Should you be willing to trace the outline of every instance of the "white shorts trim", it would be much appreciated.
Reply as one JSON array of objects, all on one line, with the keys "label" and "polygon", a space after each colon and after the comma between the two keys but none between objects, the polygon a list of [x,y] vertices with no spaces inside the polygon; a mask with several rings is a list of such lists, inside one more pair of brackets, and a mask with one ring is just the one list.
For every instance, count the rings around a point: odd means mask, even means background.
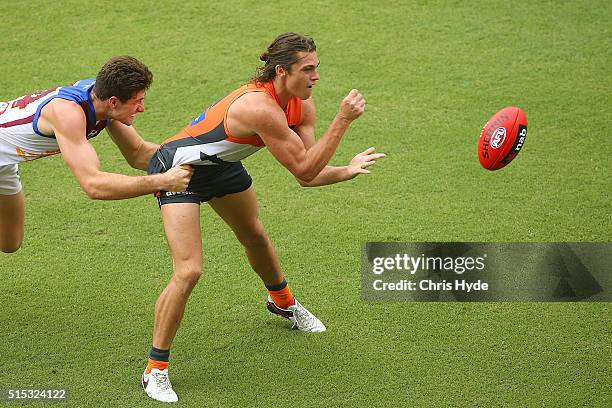
[{"label": "white shorts trim", "polygon": [[0,195],[13,195],[19,193],[22,189],[22,185],[20,181],[19,173],[17,164],[12,164],[8,165],[0,166]]}]

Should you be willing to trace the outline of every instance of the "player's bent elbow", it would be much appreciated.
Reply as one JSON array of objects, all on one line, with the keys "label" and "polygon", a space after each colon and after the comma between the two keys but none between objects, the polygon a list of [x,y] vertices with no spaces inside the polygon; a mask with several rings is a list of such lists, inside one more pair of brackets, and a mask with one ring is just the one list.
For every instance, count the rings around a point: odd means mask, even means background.
[{"label": "player's bent elbow", "polygon": [[310,187],[311,185],[310,183],[303,180],[297,177],[295,177],[296,181],[300,184],[301,187]]},{"label": "player's bent elbow", "polygon": [[285,166],[290,172],[298,181],[303,186],[302,182],[309,183],[316,178],[321,170],[316,168],[312,164],[304,163],[296,163]]},{"label": "player's bent elbow", "polygon": [[85,192],[90,199],[95,200],[102,200],[102,194],[98,191],[94,189],[85,189]]},{"label": "player's bent elbow", "polygon": [[144,170],[146,171],[148,167],[148,161],[147,163],[140,161],[132,161],[127,163],[134,169],[139,170]]},{"label": "player's bent elbow", "polygon": [[308,183],[315,179],[318,174],[319,173],[315,173],[311,170],[307,169],[303,170],[293,172],[293,174],[298,180],[303,187],[305,185],[301,183]]},{"label": "player's bent elbow", "polygon": [[299,181],[301,186],[307,187],[308,186],[310,182],[314,180],[316,176],[308,175],[303,175],[298,177]]},{"label": "player's bent elbow", "polygon": [[147,152],[136,156],[131,157],[127,159],[126,160],[130,166],[131,167],[138,170],[142,170],[146,171],[148,169],[148,165],[150,160],[152,156],[155,151],[150,152],[152,153]]},{"label": "player's bent elbow", "polygon": [[89,183],[81,186],[83,190],[91,200],[103,200],[108,199],[107,195],[100,189],[93,185],[93,183]]}]

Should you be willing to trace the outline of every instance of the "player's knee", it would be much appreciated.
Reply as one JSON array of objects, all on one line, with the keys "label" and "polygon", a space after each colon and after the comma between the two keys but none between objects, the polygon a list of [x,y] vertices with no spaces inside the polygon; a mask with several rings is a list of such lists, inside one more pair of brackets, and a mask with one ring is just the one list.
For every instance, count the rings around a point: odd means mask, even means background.
[{"label": "player's knee", "polygon": [[202,268],[195,266],[186,266],[184,267],[180,267],[175,270],[173,278],[178,285],[184,289],[190,291],[197,283],[202,274]]},{"label": "player's knee", "polygon": [[244,246],[248,248],[256,248],[265,246],[269,245],[269,239],[267,234],[261,222],[258,222],[249,228],[242,231],[235,232],[238,239],[242,244]]}]

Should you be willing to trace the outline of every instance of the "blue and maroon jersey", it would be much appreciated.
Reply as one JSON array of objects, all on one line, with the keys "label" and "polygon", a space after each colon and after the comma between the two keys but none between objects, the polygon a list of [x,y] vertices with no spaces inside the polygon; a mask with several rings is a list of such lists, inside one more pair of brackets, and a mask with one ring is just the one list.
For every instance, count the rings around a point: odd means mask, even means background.
[{"label": "blue and maroon jersey", "polygon": [[81,106],[85,114],[87,122],[86,135],[88,139],[96,136],[109,124],[109,120],[96,121],[95,112],[91,98],[91,90],[95,83],[95,79],[91,78],[79,81],[69,86],[65,86],[37,92],[33,94],[24,96],[8,102],[0,102],[0,166],[27,161],[60,153],[60,150],[54,135],[43,135],[38,128],[38,121],[42,108],[53,99],[59,98],[75,102]]}]

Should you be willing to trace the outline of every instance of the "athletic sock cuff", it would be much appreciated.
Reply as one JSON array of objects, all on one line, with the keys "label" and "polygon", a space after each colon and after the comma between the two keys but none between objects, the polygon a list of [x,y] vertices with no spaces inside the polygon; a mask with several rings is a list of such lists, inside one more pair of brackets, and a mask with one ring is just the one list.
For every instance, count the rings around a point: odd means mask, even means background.
[{"label": "athletic sock cuff", "polygon": [[156,348],[151,346],[151,350],[149,356],[151,360],[167,362],[169,361],[170,349],[165,350]]},{"label": "athletic sock cuff", "polygon": [[287,283],[285,279],[283,279],[283,280],[280,284],[272,285],[265,285],[266,289],[269,291],[279,291],[284,289],[287,285]]}]

